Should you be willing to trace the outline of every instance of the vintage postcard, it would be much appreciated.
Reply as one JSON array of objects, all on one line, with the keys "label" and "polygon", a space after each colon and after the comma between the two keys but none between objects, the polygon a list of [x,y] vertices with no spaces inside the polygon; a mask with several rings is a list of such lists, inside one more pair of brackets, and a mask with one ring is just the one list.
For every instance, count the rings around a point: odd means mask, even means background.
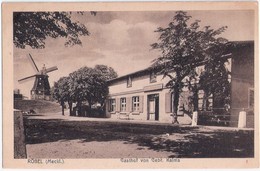
[{"label": "vintage postcard", "polygon": [[259,126],[258,85],[259,81],[258,2],[123,2],[91,3],[2,3],[3,70],[3,168],[57,168],[61,169],[96,168],[213,168],[259,168]]}]

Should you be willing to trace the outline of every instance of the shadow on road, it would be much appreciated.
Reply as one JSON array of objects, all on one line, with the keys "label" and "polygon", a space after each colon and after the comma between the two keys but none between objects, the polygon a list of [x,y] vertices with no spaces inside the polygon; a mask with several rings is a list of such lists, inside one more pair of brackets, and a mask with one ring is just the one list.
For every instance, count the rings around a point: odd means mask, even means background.
[{"label": "shadow on road", "polygon": [[87,121],[71,121],[56,119],[47,120],[39,119],[25,119],[26,141],[27,144],[32,144],[79,139],[83,142],[88,142],[95,141],[99,142],[106,141],[122,141],[126,144],[136,144],[140,146],[139,150],[142,150],[144,147],[150,150],[173,152],[169,157],[192,158],[202,158],[206,157],[219,158],[232,157],[236,158],[241,157],[254,157],[254,131],[215,130],[210,130],[205,128],[187,127],[183,127],[168,125],[153,125],[130,123]]}]

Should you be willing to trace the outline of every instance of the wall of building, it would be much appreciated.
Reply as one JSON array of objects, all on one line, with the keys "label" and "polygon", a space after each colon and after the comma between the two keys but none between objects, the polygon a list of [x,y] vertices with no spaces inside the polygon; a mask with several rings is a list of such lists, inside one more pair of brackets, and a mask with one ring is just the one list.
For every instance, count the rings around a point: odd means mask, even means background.
[{"label": "wall of building", "polygon": [[157,78],[157,82],[150,83],[150,76],[151,75],[147,75],[149,74],[141,76],[132,78],[132,85],[131,87],[127,87],[127,79],[121,80],[116,82],[109,86],[109,92],[112,96],[113,95],[120,93],[124,93],[122,94],[136,92],[139,90],[139,92],[142,92],[144,87],[147,86],[152,85],[163,84],[165,85],[169,80],[168,78],[162,79],[163,77],[162,75],[158,75]]},{"label": "wall of building", "polygon": [[230,125],[236,127],[237,127],[238,123],[239,112],[243,110],[247,111],[247,127],[254,127],[254,109],[252,103],[253,98],[252,95],[250,100],[250,90],[254,90],[254,47],[253,42],[248,42],[250,43],[244,43],[243,45],[237,46],[235,50],[233,50],[232,57],[232,66],[231,70],[232,74],[231,79],[231,121]]},{"label": "wall of building", "polygon": [[[253,88],[253,84],[246,81],[233,79],[231,83],[232,88],[231,97],[231,124],[229,125],[236,127],[238,123],[239,112],[243,110],[247,111],[249,115],[248,116],[247,121],[251,120],[253,119],[249,117],[253,117],[253,112],[249,112],[249,111],[253,111],[253,109],[249,107],[249,89],[252,88]],[[249,127],[253,127],[253,123],[250,123],[250,122],[246,125]]]},{"label": "wall of building", "polygon": [[[116,112],[111,112],[107,111],[111,117],[111,118],[116,119],[123,119],[140,120],[144,121],[148,120],[148,95],[159,94],[159,122],[171,123],[172,119],[172,112],[168,110],[171,106],[171,98],[170,94],[169,89],[165,88],[165,84],[169,81],[168,77],[163,79],[163,75],[158,75],[156,78],[157,81],[152,83],[150,81],[150,76],[151,75],[147,74],[142,76],[132,78],[132,86],[127,88],[127,78],[123,80],[116,82],[109,86],[109,93],[110,91],[109,99],[116,99],[116,106],[121,105],[120,104],[120,98],[126,98],[127,104],[132,103],[132,97],[139,96],[142,101],[140,101],[141,107],[142,107],[141,112],[133,112],[129,109],[125,112],[120,112],[120,108],[116,107]],[[181,115],[179,119],[180,124],[191,124],[191,118],[187,115]],[[130,116],[126,116],[126,112]]]}]

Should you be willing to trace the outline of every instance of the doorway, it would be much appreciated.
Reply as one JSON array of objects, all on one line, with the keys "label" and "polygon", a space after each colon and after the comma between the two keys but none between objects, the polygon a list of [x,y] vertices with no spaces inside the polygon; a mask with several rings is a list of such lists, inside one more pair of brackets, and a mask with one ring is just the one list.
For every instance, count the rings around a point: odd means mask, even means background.
[{"label": "doorway", "polygon": [[147,120],[151,120],[158,121],[159,119],[159,94],[151,94],[150,96],[149,94],[147,99],[148,105],[148,109]]}]

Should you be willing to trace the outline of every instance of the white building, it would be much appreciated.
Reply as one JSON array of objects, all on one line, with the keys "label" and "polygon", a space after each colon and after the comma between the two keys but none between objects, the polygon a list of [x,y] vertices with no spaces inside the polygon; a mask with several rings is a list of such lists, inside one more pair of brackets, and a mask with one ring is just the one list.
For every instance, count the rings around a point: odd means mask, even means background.
[{"label": "white building", "polygon": [[[165,87],[166,84],[169,80],[169,78],[163,78],[163,75],[155,75],[153,71],[149,69],[146,69],[133,73],[114,79],[109,82],[109,96],[107,108],[107,112],[112,118],[116,118],[120,119],[124,118],[128,119],[141,120],[168,122],[170,123],[172,119],[172,94],[170,91],[170,89]],[[192,121],[189,116],[180,111],[178,114],[179,118],[178,119],[181,124],[188,124]]]}]

